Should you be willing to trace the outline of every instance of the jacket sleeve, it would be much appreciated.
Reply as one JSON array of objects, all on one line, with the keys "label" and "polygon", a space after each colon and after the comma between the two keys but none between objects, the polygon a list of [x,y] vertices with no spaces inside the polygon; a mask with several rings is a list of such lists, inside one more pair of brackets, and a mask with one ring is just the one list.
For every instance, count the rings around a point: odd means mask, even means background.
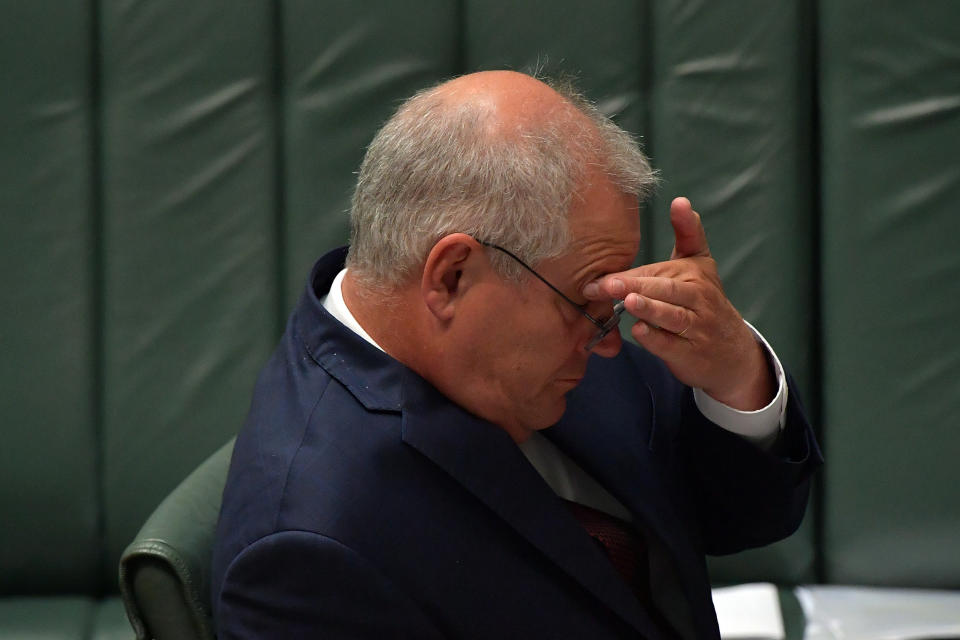
[{"label": "jacket sleeve", "polygon": [[801,523],[808,500],[810,475],[823,462],[815,438],[800,403],[800,393],[788,374],[789,394],[784,428],[771,450],[765,451],[746,440],[713,424],[698,412],[689,389],[684,400],[684,425],[681,447],[701,529],[706,552],[714,555],[731,553],[777,541],[793,533]]},{"label": "jacket sleeve", "polygon": [[328,537],[305,531],[286,531],[273,534],[256,541],[235,557],[228,567],[219,596],[216,619],[217,635],[221,640],[238,639],[311,638],[356,639],[407,638],[443,638],[441,634],[412,599],[401,591],[362,557],[351,549]]}]

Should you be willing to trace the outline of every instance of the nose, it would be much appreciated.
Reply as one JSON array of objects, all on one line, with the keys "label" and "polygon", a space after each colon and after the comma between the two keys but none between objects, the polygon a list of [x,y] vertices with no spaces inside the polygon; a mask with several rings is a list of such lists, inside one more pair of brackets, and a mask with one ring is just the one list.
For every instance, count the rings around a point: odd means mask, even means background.
[{"label": "nose", "polygon": [[[618,327],[614,327],[605,337],[592,347],[591,352],[599,356],[607,358],[612,358],[618,354],[622,347],[622,338]],[[594,336],[591,334],[590,339]]]}]

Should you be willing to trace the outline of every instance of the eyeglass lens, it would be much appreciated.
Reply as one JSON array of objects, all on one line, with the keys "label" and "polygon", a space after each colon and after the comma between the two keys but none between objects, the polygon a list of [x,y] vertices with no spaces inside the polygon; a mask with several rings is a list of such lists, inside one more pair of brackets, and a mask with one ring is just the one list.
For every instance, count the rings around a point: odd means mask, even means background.
[{"label": "eyeglass lens", "polygon": [[613,313],[601,326],[595,335],[585,346],[585,350],[591,350],[611,332],[619,323],[620,317],[625,309],[625,304],[623,300],[618,300],[613,307]]}]

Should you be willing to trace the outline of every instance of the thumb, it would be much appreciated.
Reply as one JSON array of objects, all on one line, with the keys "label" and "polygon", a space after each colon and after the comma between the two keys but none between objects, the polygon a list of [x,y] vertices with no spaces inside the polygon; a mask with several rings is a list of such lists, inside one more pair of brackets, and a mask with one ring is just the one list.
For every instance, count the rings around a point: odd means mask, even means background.
[{"label": "thumb", "polygon": [[671,255],[671,259],[699,256],[709,256],[710,252],[705,233],[699,214],[693,210],[690,201],[684,197],[678,197],[672,201],[670,209],[670,219],[675,233],[675,244]]}]

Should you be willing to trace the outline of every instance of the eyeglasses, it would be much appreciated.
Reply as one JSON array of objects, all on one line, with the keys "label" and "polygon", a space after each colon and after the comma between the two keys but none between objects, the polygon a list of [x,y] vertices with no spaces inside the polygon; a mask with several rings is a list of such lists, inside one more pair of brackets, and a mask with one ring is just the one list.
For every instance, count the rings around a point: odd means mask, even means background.
[{"label": "eyeglasses", "polygon": [[591,322],[598,327],[598,331],[585,346],[585,350],[590,351],[611,332],[618,324],[625,307],[624,300],[618,300],[614,305],[612,315],[605,320],[598,320],[585,311],[582,305],[576,303],[513,253],[502,247],[492,243],[477,239],[481,245],[495,249],[507,255],[540,280]]}]

